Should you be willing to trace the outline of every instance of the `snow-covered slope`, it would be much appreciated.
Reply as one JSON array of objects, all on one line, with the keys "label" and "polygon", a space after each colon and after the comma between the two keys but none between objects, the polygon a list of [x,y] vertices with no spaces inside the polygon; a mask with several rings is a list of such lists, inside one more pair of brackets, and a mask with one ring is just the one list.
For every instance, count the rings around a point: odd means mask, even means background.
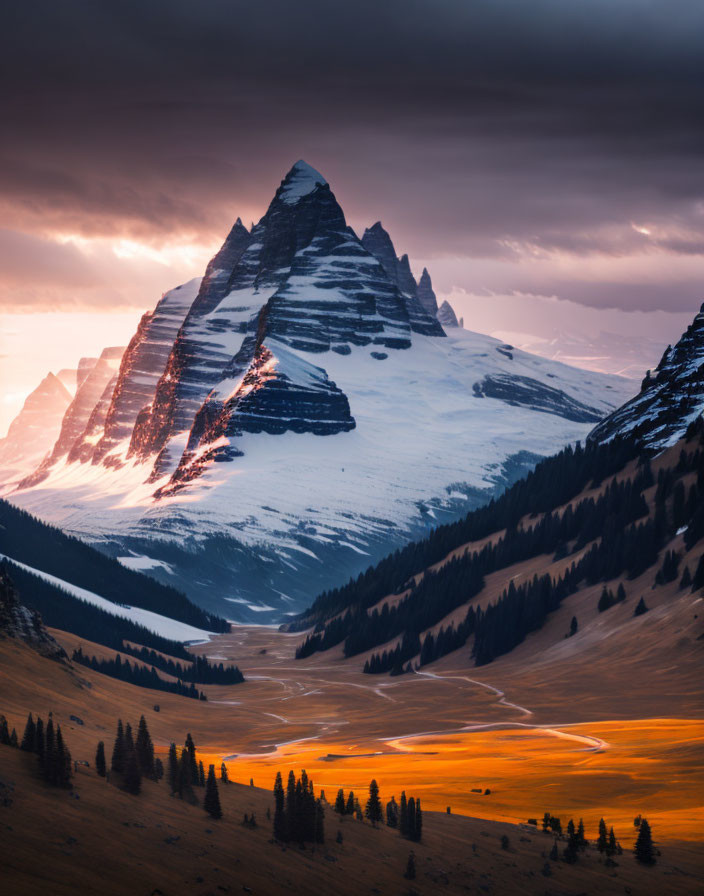
[{"label": "snow-covered slope", "polygon": [[[618,378],[589,373],[526,354],[493,339],[453,327],[445,332],[432,312],[430,277],[425,275],[420,298],[407,259],[394,256],[393,277],[386,272],[380,248],[356,237],[323,176],[299,161],[283,181],[263,218],[249,232],[238,220],[199,285],[187,285],[195,296],[167,353],[164,339],[137,400],[131,402],[106,455],[96,462],[96,452],[67,451],[32,486],[10,496],[15,503],[99,545],[116,556],[139,556],[157,577],[183,588],[193,599],[234,619],[274,620],[304,608],[321,589],[341,583],[404,541],[477,505],[565,443],[585,436],[597,421],[625,399],[632,385]],[[127,386],[116,385],[107,412],[96,406],[97,425],[83,441],[99,446]],[[142,369],[128,349],[117,382]],[[153,337],[140,329],[131,346],[146,346]]]},{"label": "snow-covered slope", "polygon": [[209,640],[212,633],[139,607],[133,607],[126,604],[117,604],[104,598],[93,592],[15,560],[1,553],[0,559],[6,559],[30,573],[65,591],[75,597],[93,605],[115,616],[128,619],[163,637],[182,642],[200,642]]},{"label": "snow-covered slope", "polygon": [[675,443],[683,436],[691,422],[704,413],[704,303],[692,323],[674,347],[668,347],[654,372],[649,371],[642,383],[640,393],[609,416],[594,429],[589,438],[596,441],[607,441],[619,435],[626,435],[636,438],[644,447],[658,451]]}]

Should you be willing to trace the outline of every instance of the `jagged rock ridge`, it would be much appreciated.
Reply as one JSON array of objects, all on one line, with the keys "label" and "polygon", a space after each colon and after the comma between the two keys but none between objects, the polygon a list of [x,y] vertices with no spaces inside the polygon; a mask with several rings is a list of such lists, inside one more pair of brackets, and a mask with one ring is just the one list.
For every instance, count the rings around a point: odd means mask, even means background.
[{"label": "jagged rock ridge", "polygon": [[395,248],[390,236],[378,220],[374,225],[366,229],[362,238],[362,244],[380,263],[389,277],[398,287],[406,299],[410,316],[417,315],[419,311],[430,317],[434,322],[434,329],[425,324],[426,329],[418,332],[425,332],[429,335],[439,335],[445,325],[459,326],[450,304],[444,301],[442,308],[438,310],[437,300],[427,268],[424,268],[419,283],[415,281],[407,254],[397,257]]}]

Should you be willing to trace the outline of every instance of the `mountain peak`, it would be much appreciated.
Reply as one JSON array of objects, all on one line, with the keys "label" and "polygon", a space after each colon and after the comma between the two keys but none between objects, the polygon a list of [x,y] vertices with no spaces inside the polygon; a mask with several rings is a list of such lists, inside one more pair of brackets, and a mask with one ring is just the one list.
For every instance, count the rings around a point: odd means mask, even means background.
[{"label": "mountain peak", "polygon": [[443,327],[459,327],[459,323],[453,308],[446,299],[439,308],[437,314],[437,319],[439,320]]},{"label": "mountain peak", "polygon": [[432,287],[432,282],[428,270],[424,267],[420,280],[419,280],[417,293],[419,301],[426,311],[433,317],[437,316],[438,310],[437,298]]},{"label": "mountain peak", "polygon": [[279,197],[283,201],[288,204],[295,204],[298,200],[312,192],[319,185],[326,186],[328,181],[315,169],[303,160],[299,160],[292,167],[282,182]]}]

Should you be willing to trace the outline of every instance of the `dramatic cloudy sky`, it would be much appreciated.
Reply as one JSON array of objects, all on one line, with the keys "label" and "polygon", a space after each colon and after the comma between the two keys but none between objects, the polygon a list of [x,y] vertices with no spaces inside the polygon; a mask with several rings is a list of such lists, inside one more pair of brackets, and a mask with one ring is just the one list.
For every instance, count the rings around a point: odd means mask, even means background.
[{"label": "dramatic cloudy sky", "polygon": [[[167,287],[199,273],[238,213],[246,221],[260,217],[285,171],[301,156],[322,171],[358,231],[380,217],[417,272],[427,263],[440,294],[450,297],[470,327],[506,334],[537,348],[555,338],[565,357],[581,355],[574,338],[604,330],[626,336],[625,357],[639,356],[633,338],[654,351],[674,337],[704,298],[704,5],[698,0],[262,0],[123,0],[119,2],[15,1],[4,12],[0,46],[0,223],[1,376],[5,393],[0,430],[25,386],[48,366],[73,364],[79,354],[128,338],[133,322]],[[618,342],[599,345],[607,369],[618,369]]]}]

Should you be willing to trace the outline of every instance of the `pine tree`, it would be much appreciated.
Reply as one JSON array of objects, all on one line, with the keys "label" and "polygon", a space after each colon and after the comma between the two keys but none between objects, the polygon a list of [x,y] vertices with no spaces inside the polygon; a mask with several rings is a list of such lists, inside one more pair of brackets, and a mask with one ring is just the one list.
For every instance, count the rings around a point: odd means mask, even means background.
[{"label": "pine tree", "polygon": [[399,830],[402,837],[408,837],[408,816],[407,801],[405,791],[402,791],[400,799],[399,826]]},{"label": "pine tree", "polygon": [[638,836],[634,849],[636,858],[640,863],[650,865],[655,864],[655,853],[650,826],[647,819],[643,818],[641,822]]},{"label": "pine tree", "polygon": [[576,836],[578,849],[583,850],[586,848],[586,842],[584,825],[582,817],[580,818],[577,830],[577,834]]},{"label": "pine tree", "polygon": [[191,766],[190,757],[188,751],[184,749],[181,754],[178,764],[177,783],[176,790],[182,799],[185,794],[189,792],[193,783],[191,776]]},{"label": "pine tree", "polygon": [[382,819],[382,806],[379,797],[379,790],[377,782],[374,778],[370,783],[369,790],[369,797],[366,804],[365,811],[365,815],[372,823],[375,828]]},{"label": "pine tree", "polygon": [[123,787],[124,790],[134,795],[138,795],[141,790],[141,775],[136,751],[132,743],[130,748],[128,746],[124,762]]},{"label": "pine tree", "polygon": [[55,774],[56,752],[56,747],[53,720],[50,714],[46,727],[45,738],[44,753],[38,757],[42,771],[46,780],[52,783]]},{"label": "pine tree", "polygon": [[284,839],[289,842],[293,840],[297,833],[296,827],[297,815],[296,782],[295,775],[291,769],[287,780],[285,806],[286,835]]},{"label": "pine tree", "polygon": [[649,610],[645,602],[643,597],[641,597],[634,611],[634,617],[640,616],[644,614]]},{"label": "pine tree", "polygon": [[10,741],[10,733],[8,724],[5,715],[0,715],[0,744],[5,745],[9,745]]},{"label": "pine tree", "polygon": [[126,723],[124,729],[124,752],[125,762],[131,752],[135,751],[135,746],[132,729],[130,723]]},{"label": "pine tree", "polygon": [[45,747],[45,743],[44,728],[42,719],[38,716],[35,728],[35,739],[33,752],[38,756],[41,762],[43,762]]},{"label": "pine tree", "polygon": [[187,735],[184,747],[184,750],[187,754],[189,766],[190,783],[197,784],[199,780],[196,753],[196,748],[192,737],[189,731]]},{"label": "pine tree", "polygon": [[599,824],[599,833],[598,837],[597,846],[599,852],[605,852],[607,848],[608,843],[607,838],[607,829],[603,818],[601,818]]},{"label": "pine tree", "polygon": [[27,752],[35,752],[36,728],[31,711],[28,716],[21,744],[20,749]]},{"label": "pine tree", "polygon": [[574,838],[576,835],[575,827],[573,819],[569,819],[567,826],[567,836],[570,838]]},{"label": "pine tree", "polygon": [[414,838],[416,827],[416,806],[414,797],[410,797],[408,800],[407,809],[407,830],[406,837],[410,839]]},{"label": "pine tree", "polygon": [[175,793],[178,788],[179,763],[175,743],[170,744],[168,755],[168,782],[171,793]]},{"label": "pine tree", "polygon": [[389,827],[397,828],[399,820],[399,807],[395,800],[395,796],[392,796],[390,801],[386,804],[386,822]]},{"label": "pine tree", "polygon": [[555,839],[551,850],[549,854],[549,858],[553,861],[557,861],[559,857],[558,848],[558,844],[557,839]]},{"label": "pine tree", "polygon": [[416,799],[415,822],[415,830],[413,840],[420,841],[422,837],[422,815],[420,798]]},{"label": "pine tree", "polygon": [[223,784],[229,783],[229,778],[226,765],[224,761],[221,764],[221,770],[220,768],[221,776],[221,780]]},{"label": "pine tree", "polygon": [[102,777],[106,777],[106,762],[104,746],[104,742],[100,741],[97,746],[95,762],[96,770],[97,774]]},{"label": "pine tree", "polygon": [[153,743],[143,714],[140,719],[135,746],[140,772],[147,777],[154,778],[154,750]]},{"label": "pine tree", "polygon": [[607,849],[607,855],[611,856],[615,855],[617,850],[617,843],[613,827],[611,827],[609,831],[609,839]]},{"label": "pine tree", "polygon": [[577,633],[578,629],[578,624],[577,617],[573,616],[571,620],[569,636],[572,637]]},{"label": "pine tree", "polygon": [[407,879],[412,880],[416,878],[416,869],[415,856],[413,850],[409,854],[407,862],[406,869],[404,876]]},{"label": "pine tree", "polygon": [[287,834],[286,821],[284,811],[285,797],[282,780],[281,773],[277,772],[275,780],[274,791],[275,808],[274,815],[274,838],[283,843],[287,838]]},{"label": "pine tree", "polygon": [[616,601],[620,603],[625,602],[626,598],[626,593],[624,588],[623,583],[619,583],[616,596]]},{"label": "pine tree", "polygon": [[569,864],[574,864],[577,860],[578,856],[575,842],[573,837],[568,841],[567,845],[563,851],[563,860]]},{"label": "pine tree", "polygon": [[13,726],[10,736],[10,746],[18,749],[19,743],[17,733],[15,728]]},{"label": "pine tree", "polygon": [[680,582],[679,589],[684,589],[690,587],[692,583],[692,579],[690,571],[688,566],[685,566],[683,572]]},{"label": "pine tree", "polygon": [[334,806],[334,811],[341,815],[344,815],[346,810],[345,800],[344,796],[344,792],[342,788],[340,788],[337,793],[337,794]]},{"label": "pine tree", "polygon": [[600,613],[605,611],[612,607],[615,601],[611,592],[607,590],[606,586],[604,586],[597,606]]},{"label": "pine tree", "polygon": [[206,783],[205,778],[205,774],[203,765],[202,760],[199,760],[198,765],[198,782],[199,786],[204,787]]},{"label": "pine tree", "polygon": [[159,781],[163,778],[164,774],[164,767],[161,759],[157,757],[154,763],[154,777],[155,781]]},{"label": "pine tree", "polygon": [[220,803],[214,766],[210,764],[208,773],[204,801],[204,809],[213,818],[218,819],[222,817],[222,812]]},{"label": "pine tree", "polygon": [[118,773],[122,773],[124,769],[125,755],[124,731],[121,718],[117,724],[117,730],[111,758],[111,771]]},{"label": "pine tree", "polygon": [[314,843],[324,844],[324,809],[321,798],[315,801],[315,805]]},{"label": "pine tree", "polygon": [[345,814],[354,815],[355,813],[355,799],[354,792],[350,790],[348,797],[345,810]]}]

